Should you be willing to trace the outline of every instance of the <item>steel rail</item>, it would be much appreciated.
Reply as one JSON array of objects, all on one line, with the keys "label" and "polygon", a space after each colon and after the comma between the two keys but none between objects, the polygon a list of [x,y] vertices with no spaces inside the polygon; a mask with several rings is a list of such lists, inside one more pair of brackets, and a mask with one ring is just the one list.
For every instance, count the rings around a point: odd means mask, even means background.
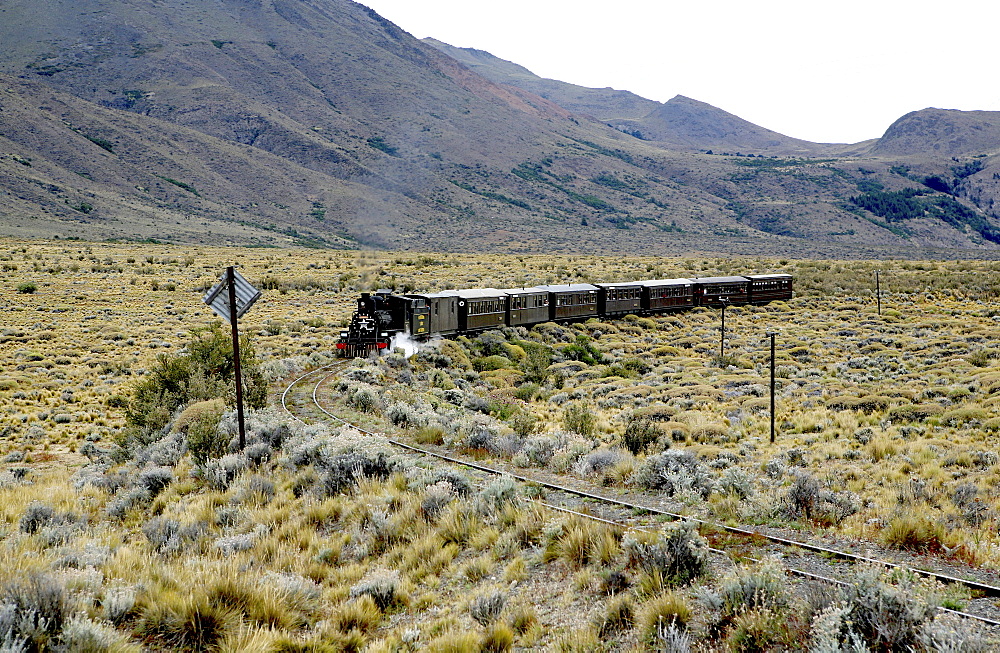
[{"label": "steel rail", "polygon": [[[281,406],[290,417],[301,423],[305,423],[288,408],[287,401],[287,396],[294,386],[300,382],[305,378],[331,367],[345,365],[347,361],[337,361],[306,372],[292,381],[285,389],[281,395],[280,400]],[[312,399],[316,402],[315,392]],[[323,379],[329,378],[329,375]]]},{"label": "steel rail", "polygon": [[[370,430],[351,423],[329,411],[320,404],[318,394],[321,385],[337,372],[332,371],[315,383],[312,393],[313,404],[324,414],[331,419],[369,435],[382,436],[391,444],[409,451],[494,475],[509,477],[519,482],[533,484],[552,490],[636,511],[641,511],[678,520],[687,520],[706,527],[746,537],[759,537],[776,544],[797,548],[858,563],[866,563],[891,568],[934,579],[944,583],[960,585],[987,596],[1000,596],[1000,587],[932,571],[911,568],[900,564],[773,535],[763,532],[741,528],[679,514],[653,507],[629,502],[540,480],[422,448],[390,437],[386,434]],[[790,574],[842,586],[848,586],[845,582],[803,570],[785,567]],[[938,606],[939,611],[956,615],[979,621],[1000,628],[1000,622],[982,616],[949,609]],[[311,375],[337,364],[335,363],[305,373],[292,382],[282,395],[282,407],[296,420],[306,423],[290,412],[285,402],[285,397],[294,385]],[[629,529],[628,525],[564,508],[557,509]],[[710,548],[712,552],[725,553],[718,549]],[[746,559],[759,562],[751,557]]]}]

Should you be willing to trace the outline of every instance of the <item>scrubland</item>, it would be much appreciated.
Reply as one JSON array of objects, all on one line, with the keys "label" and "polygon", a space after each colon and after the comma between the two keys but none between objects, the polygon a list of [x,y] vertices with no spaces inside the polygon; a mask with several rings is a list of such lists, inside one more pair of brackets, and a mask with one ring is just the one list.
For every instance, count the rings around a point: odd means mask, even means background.
[{"label": "scrubland", "polygon": [[[707,310],[501,331],[427,344],[408,359],[401,352],[353,363],[323,394],[353,421],[520,470],[542,470],[621,492],[644,493],[685,513],[727,522],[824,534],[903,553],[933,555],[991,573],[1000,566],[998,464],[1000,349],[993,346],[1000,264],[984,262],[852,262],[714,258],[513,257],[192,248],[156,245],[4,241],[0,250],[0,303],[5,314],[0,347],[0,495],[6,566],[0,573],[0,634],[10,650],[411,650],[633,650],[943,650],[988,650],[987,642],[932,615],[935,604],[960,605],[966,598],[903,574],[863,568],[846,591],[788,584],[777,561],[733,567],[709,557],[704,539],[688,524],[665,525],[655,534],[627,532],[532,505],[531,489],[445,470],[393,450],[380,438],[345,428],[297,424],[270,408],[251,412],[247,449],[236,451],[226,388],[192,372],[161,422],[136,422],[136,390],[184,353],[215,319],[200,297],[230,263],[266,293],[240,324],[274,390],[298,372],[332,360],[336,338],[360,291],[383,287],[432,290],[777,271],[795,275],[794,300],[726,310],[726,340],[720,356],[720,311]],[[776,331],[776,442],[770,441],[768,331]],[[882,314],[875,309],[874,269],[882,270]]]}]

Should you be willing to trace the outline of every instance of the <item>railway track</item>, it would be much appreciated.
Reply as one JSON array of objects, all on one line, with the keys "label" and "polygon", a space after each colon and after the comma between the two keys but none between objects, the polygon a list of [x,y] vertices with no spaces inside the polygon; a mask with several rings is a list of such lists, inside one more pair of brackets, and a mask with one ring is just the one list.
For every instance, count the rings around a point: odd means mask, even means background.
[{"label": "railway track", "polygon": [[[289,383],[280,397],[281,407],[294,419],[302,423],[325,420],[349,426],[367,434],[383,436],[390,444],[415,454],[474,471],[483,477],[503,475],[544,491],[546,501],[531,500],[548,508],[611,524],[626,530],[644,530],[657,527],[663,520],[687,520],[695,522],[712,545],[711,551],[731,561],[760,561],[746,554],[748,548],[784,558],[787,573],[806,579],[837,585],[847,585],[843,579],[850,567],[857,564],[870,564],[904,571],[935,580],[945,585],[958,585],[965,588],[973,597],[965,611],[938,607],[939,611],[976,621],[988,628],[993,635],[1000,635],[1000,618],[995,615],[1000,602],[1000,580],[996,584],[962,577],[956,574],[917,568],[896,562],[793,539],[759,530],[727,525],[676,513],[654,505],[648,500],[609,497],[589,487],[570,486],[566,479],[555,479],[543,473],[529,475],[464,459],[443,451],[411,444],[351,423],[324,407],[320,400],[320,390],[324,384],[339,373],[350,361],[340,361],[308,371]],[[790,566],[811,558],[810,569]],[[832,568],[825,573],[817,573],[816,567]],[[835,565],[841,561],[848,565]]]}]

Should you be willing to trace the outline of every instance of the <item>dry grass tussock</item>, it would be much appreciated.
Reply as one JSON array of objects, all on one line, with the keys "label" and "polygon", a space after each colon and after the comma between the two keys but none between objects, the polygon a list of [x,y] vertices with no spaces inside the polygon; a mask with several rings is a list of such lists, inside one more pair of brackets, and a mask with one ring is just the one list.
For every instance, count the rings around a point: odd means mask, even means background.
[{"label": "dry grass tussock", "polygon": [[[714,568],[696,531],[680,524],[653,535],[626,533],[523,503],[527,490],[508,482],[477,479],[408,459],[376,437],[285,422],[267,409],[251,413],[247,449],[233,448],[229,391],[206,378],[188,377],[190,402],[140,428],[125,423],[134,388],[190,342],[192,331],[213,321],[199,298],[235,253],[206,248],[6,241],[0,297],[7,316],[0,351],[0,499],[5,567],[0,572],[0,647],[80,650],[409,650],[608,649],[759,650],[803,645],[828,651],[854,644],[977,651],[975,637],[934,619],[930,607],[943,601],[940,589],[865,570],[849,593],[778,592],[774,563],[732,572]],[[514,258],[263,251],[234,255],[250,280],[268,279],[268,294],[243,320],[265,378],[275,381],[332,358],[332,345],[358,291],[383,286],[426,290],[769,271],[793,272],[800,295],[788,304],[728,309],[726,357],[718,360],[718,314],[708,311],[503,331],[438,343],[405,360],[399,353],[355,364],[328,396],[363,423],[395,426],[405,435],[521,468],[540,468],[624,490],[649,492],[701,516],[862,536],[899,549],[943,555],[990,567],[1000,566],[996,446],[1000,375],[991,341],[998,270],[990,263],[899,263],[883,274],[884,316],[874,314],[870,263],[703,259]],[[766,329],[779,328],[777,441],[768,442]]]}]

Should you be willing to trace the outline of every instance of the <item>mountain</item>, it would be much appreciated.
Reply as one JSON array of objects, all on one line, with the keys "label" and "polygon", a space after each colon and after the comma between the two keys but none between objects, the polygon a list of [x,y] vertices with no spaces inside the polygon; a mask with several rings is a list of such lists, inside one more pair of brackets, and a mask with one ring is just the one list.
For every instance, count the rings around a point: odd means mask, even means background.
[{"label": "mountain", "polygon": [[573,113],[592,116],[602,121],[618,120],[639,120],[654,110],[660,104],[630,92],[608,88],[592,89],[560,81],[540,77],[518,64],[504,60],[485,51],[472,48],[457,48],[433,38],[423,38],[423,42],[446,54],[476,73],[494,82],[521,88],[549,100]]},{"label": "mountain", "polygon": [[872,149],[873,153],[885,156],[950,157],[1000,153],[1000,111],[962,111],[928,108],[909,113],[894,122]]},{"label": "mountain", "polygon": [[44,4],[13,0],[0,5],[0,192],[0,233],[13,235],[357,248],[672,254],[703,251],[831,256],[922,255],[986,255],[998,249],[1000,226],[993,211],[1000,165],[990,149],[947,156],[880,153],[876,145],[830,146],[793,140],[682,96],[663,104],[611,89],[590,90],[540,79],[486,53],[455,52],[415,39],[368,8],[348,0],[58,0]]},{"label": "mountain", "polygon": [[856,144],[819,144],[789,137],[756,125],[706,103],[679,95],[664,103],[643,98],[630,92],[608,88],[589,88],[537,76],[525,68],[481,50],[455,47],[432,38],[424,38],[424,42],[447,54],[487,79],[527,90],[575,113],[592,116],[614,128],[640,139],[654,142],[665,147],[698,151],[715,150],[760,154],[810,156],[857,154],[865,151],[871,142]]}]

